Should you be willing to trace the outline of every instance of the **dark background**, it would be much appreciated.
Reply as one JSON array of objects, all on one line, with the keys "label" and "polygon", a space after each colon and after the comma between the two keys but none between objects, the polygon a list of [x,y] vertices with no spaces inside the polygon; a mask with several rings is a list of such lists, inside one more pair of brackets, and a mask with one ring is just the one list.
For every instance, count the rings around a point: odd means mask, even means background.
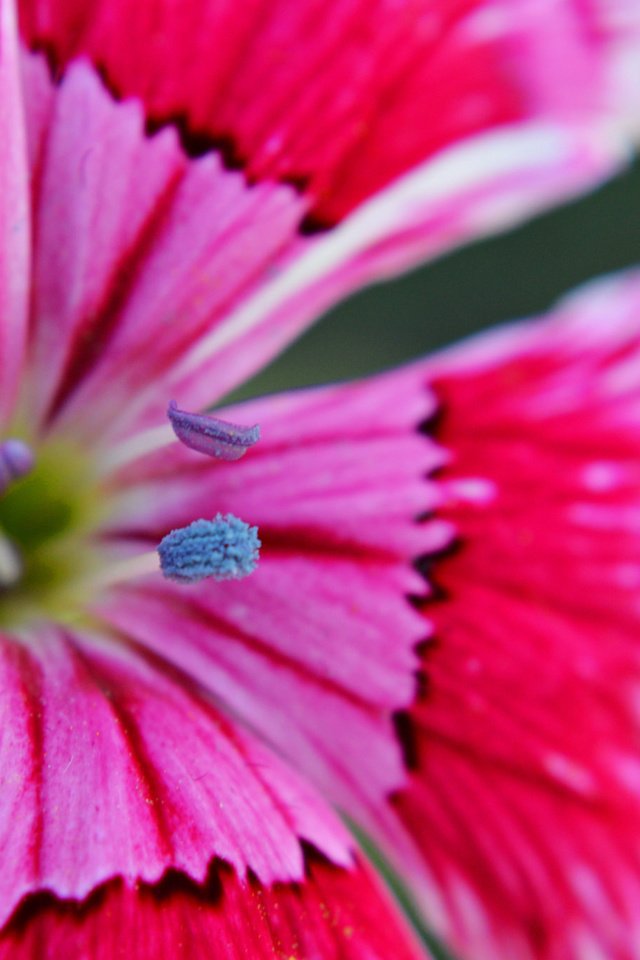
[{"label": "dark background", "polygon": [[336,307],[278,359],[242,389],[241,397],[364,375],[426,353],[466,335],[498,323],[544,311],[562,294],[591,277],[640,262],[640,161],[635,166],[583,199],[556,209],[505,234],[472,244],[395,280],[367,288]]}]

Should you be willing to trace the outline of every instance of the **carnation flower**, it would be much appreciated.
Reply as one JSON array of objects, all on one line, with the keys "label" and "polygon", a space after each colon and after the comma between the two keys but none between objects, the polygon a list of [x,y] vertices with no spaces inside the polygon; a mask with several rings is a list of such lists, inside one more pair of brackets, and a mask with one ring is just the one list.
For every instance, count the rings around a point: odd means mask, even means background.
[{"label": "carnation flower", "polygon": [[[552,537],[539,540],[540,567],[522,564],[530,514],[517,512],[522,479],[504,437],[504,381],[532,388],[511,412],[537,470],[547,436],[574,436],[586,411],[595,417],[566,479],[583,483],[568,515],[602,571],[611,545],[602,535],[601,484],[613,481],[615,518],[635,507],[625,474],[635,435],[614,400],[637,398],[625,380],[636,361],[637,339],[616,319],[635,282],[595,298],[611,321],[610,336],[595,337],[590,297],[576,309],[578,334],[594,338],[584,353],[566,347],[572,319],[491,343],[461,360],[429,362],[359,384],[277,396],[210,415],[202,412],[277,351],[328,303],[349,289],[596,181],[623,161],[629,90],[626,41],[598,6],[553,2],[554,24],[527,2],[514,19],[501,4],[413,5],[378,36],[382,5],[337,4],[335,21],[314,3],[272,5],[23,3],[19,38],[11,2],[0,0],[0,715],[1,959],[151,957],[416,958],[423,951],[335,811],[339,810],[370,833],[412,885],[430,923],[473,952],[514,943],[524,956],[596,947],[618,957],[636,890],[635,849],[618,811],[637,808],[631,705],[610,691],[620,662],[632,669],[630,575],[619,581],[624,623],[602,612],[615,636],[609,660],[582,617],[566,615],[564,597],[542,593],[562,608],[547,621],[534,597],[522,656],[528,684],[543,638],[563,666],[531,709],[541,737],[523,722],[502,739],[514,660],[471,651],[455,619],[477,614],[478,637],[493,638],[494,620],[465,577],[479,549],[502,558],[504,510],[520,522],[517,588],[525,597],[564,556]],[[486,802],[476,776],[485,756],[498,765],[493,802],[507,804],[500,763],[513,765],[521,744],[529,750],[512,790],[545,773],[542,793],[523,793],[515,858],[506,839],[492,859],[480,829],[466,848],[467,821],[437,781],[475,785],[468,802]],[[526,849],[542,805],[556,831],[570,825],[577,796],[597,807],[567,844],[536,848],[552,874],[570,865],[566,895],[573,912],[563,940],[541,896],[544,873]],[[542,707],[560,708],[566,687],[617,752],[595,751],[596,738],[563,739]],[[438,605],[415,561],[457,546],[460,556],[442,563],[451,601]],[[477,455],[461,425],[488,411],[487,445]],[[437,679],[454,682],[457,670],[474,677],[455,700]],[[484,677],[496,676],[495,716],[485,709]],[[417,697],[416,676],[422,668],[437,694]],[[604,892],[593,883],[602,862],[615,866]],[[440,410],[444,426],[433,440],[424,424]],[[498,582],[494,603],[507,605],[514,587]],[[478,705],[487,727],[477,743],[472,720]],[[209,36],[222,37],[216,58],[207,54]],[[510,869],[523,876],[522,889],[505,882]],[[446,729],[454,711],[462,746]],[[623,548],[620,568],[635,569]]]}]

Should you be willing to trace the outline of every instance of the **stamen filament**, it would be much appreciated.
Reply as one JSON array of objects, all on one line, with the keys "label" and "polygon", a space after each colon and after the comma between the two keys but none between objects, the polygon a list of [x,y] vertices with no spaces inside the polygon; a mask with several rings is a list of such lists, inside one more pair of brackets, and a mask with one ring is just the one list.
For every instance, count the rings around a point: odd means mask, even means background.
[{"label": "stamen filament", "polygon": [[177,442],[175,434],[170,424],[164,424],[160,426],[151,428],[135,435],[115,446],[100,460],[105,474],[113,472],[147,455]]},{"label": "stamen filament", "polygon": [[19,581],[23,571],[23,564],[18,550],[14,544],[2,533],[0,533],[0,589],[4,587],[10,587]]},{"label": "stamen filament", "polygon": [[135,580],[140,577],[160,572],[160,564],[157,549],[146,552],[119,560],[105,566],[97,573],[83,580],[83,587],[93,590],[98,590],[110,587],[117,584]]}]

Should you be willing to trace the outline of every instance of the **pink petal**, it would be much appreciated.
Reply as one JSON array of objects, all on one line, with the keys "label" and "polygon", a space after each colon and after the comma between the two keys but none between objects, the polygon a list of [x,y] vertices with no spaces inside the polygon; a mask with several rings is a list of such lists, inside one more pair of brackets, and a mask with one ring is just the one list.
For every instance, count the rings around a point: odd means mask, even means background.
[{"label": "pink petal", "polygon": [[222,0],[190,0],[180,5],[163,0],[138,4],[120,0],[103,0],[88,6],[78,0],[24,0],[21,6],[28,42],[47,46],[58,65],[83,52],[100,64],[118,93],[139,96],[156,122],[179,117],[198,142],[223,141],[234,160],[243,162],[251,177],[303,182],[316,200],[315,217],[323,223],[335,222],[407,170],[454,143],[496,127],[535,116],[551,116],[574,120],[599,111],[616,83],[617,52],[603,12],[611,0],[551,0],[547,2],[466,0],[462,3],[413,1],[399,6],[383,0],[335,0],[329,17],[321,0],[233,3]]},{"label": "pink petal", "polygon": [[259,526],[263,546],[258,570],[243,584],[206,582],[187,591],[154,577],[122,589],[99,606],[103,618],[199,679],[253,729],[257,729],[338,804],[368,817],[368,808],[404,781],[404,768],[392,721],[392,714],[413,699],[416,644],[425,638],[425,624],[409,602],[408,595],[423,592],[424,583],[411,566],[412,558],[447,541],[447,525],[417,525],[414,518],[435,505],[434,492],[424,475],[441,463],[442,455],[415,427],[434,408],[419,376],[395,373],[368,383],[272,398],[224,412],[236,422],[261,422],[262,441],[237,464],[212,463],[176,444],[129,469],[121,478],[123,489],[119,515],[109,533],[121,551],[153,546],[167,530],[213,508],[236,513]]},{"label": "pink petal", "polygon": [[[28,102],[37,114],[30,126],[38,228],[34,262],[33,404],[46,420],[71,401],[94,430],[107,424],[117,406],[124,412],[142,385],[157,381],[203,329],[211,330],[245,289],[254,285],[291,240],[304,206],[288,188],[263,185],[248,189],[241,174],[225,172],[214,155],[187,164],[172,130],[145,139],[140,106],[130,101],[116,106],[87,65],[74,65],[50,101],[47,122],[42,119],[41,75],[28,57],[25,72]],[[156,387],[166,407],[166,393]],[[46,139],[46,151],[37,145]]]},{"label": "pink petal", "polygon": [[638,118],[637,106],[640,95],[640,60],[637,54],[637,46],[640,39],[640,8],[635,0],[587,0],[584,9],[591,35],[596,38],[596,42],[608,50],[610,63],[608,91],[613,107],[627,116],[630,127],[637,130]]},{"label": "pink petal", "polygon": [[107,642],[93,636],[80,639],[53,627],[31,632],[29,649],[5,635],[0,648],[2,702],[0,767],[4,772],[0,816],[3,868],[0,884],[0,922],[5,922],[23,896],[47,889],[62,898],[84,898],[98,885],[117,875],[128,883],[158,881],[168,869],[176,869],[201,882],[214,856],[229,862],[241,878],[250,870],[263,883],[301,880],[305,874],[300,839],[308,841],[337,864],[351,863],[348,837],[337,819],[291,771],[248,735],[239,732],[183,678],[139,658],[112,637]]},{"label": "pink petal", "polygon": [[15,15],[12,0],[1,0],[0,5],[0,294],[0,425],[10,418],[21,373],[26,331],[29,290],[29,260],[30,224],[25,129],[16,34]]},{"label": "pink petal", "polygon": [[216,868],[204,889],[197,888],[178,877],[171,877],[157,888],[140,886],[133,890],[114,882],[81,905],[57,902],[51,898],[41,898],[23,909],[0,937],[0,960],[22,960],[27,957],[46,956],[47,960],[114,960],[117,956],[133,960],[221,960],[285,960],[419,960],[427,955],[418,946],[387,896],[364,865],[345,872],[313,858],[303,883],[266,888],[253,881],[239,881],[229,869]]},{"label": "pink petal", "polygon": [[561,303],[550,319],[482,338],[428,366],[444,411],[439,437],[452,457],[441,478],[445,502],[440,514],[459,528],[459,549],[433,569],[441,598],[424,609],[439,641],[425,652],[426,693],[412,712],[418,735],[418,762],[410,788],[397,796],[397,810],[423,850],[427,868],[424,906],[430,912],[433,885],[441,889],[440,917],[430,913],[464,956],[489,960],[499,955],[545,960],[580,960],[587,956],[629,960],[638,956],[640,884],[640,597],[640,273],[595,283]]}]

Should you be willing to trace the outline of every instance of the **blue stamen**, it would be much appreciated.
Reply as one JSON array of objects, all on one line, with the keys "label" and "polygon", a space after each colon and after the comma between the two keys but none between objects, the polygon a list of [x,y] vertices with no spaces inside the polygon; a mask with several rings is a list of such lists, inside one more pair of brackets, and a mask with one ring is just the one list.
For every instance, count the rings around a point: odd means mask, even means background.
[{"label": "blue stamen", "polygon": [[0,443],[0,494],[4,493],[13,482],[30,473],[35,464],[35,457],[29,446],[21,440],[14,438],[10,438]]},{"label": "blue stamen", "polygon": [[177,437],[184,445],[198,452],[220,459],[229,461],[236,460],[243,456],[247,449],[258,441],[260,436],[259,424],[248,427],[235,425],[208,415],[187,412],[179,409],[176,402],[172,400],[169,404],[167,414]]},{"label": "blue stamen", "polygon": [[174,530],[163,538],[158,547],[161,569],[165,577],[181,583],[194,583],[209,577],[218,580],[241,579],[252,573],[258,562],[260,543],[257,527],[252,527],[230,514],[223,516],[219,514],[212,520],[199,519],[185,527]]}]

